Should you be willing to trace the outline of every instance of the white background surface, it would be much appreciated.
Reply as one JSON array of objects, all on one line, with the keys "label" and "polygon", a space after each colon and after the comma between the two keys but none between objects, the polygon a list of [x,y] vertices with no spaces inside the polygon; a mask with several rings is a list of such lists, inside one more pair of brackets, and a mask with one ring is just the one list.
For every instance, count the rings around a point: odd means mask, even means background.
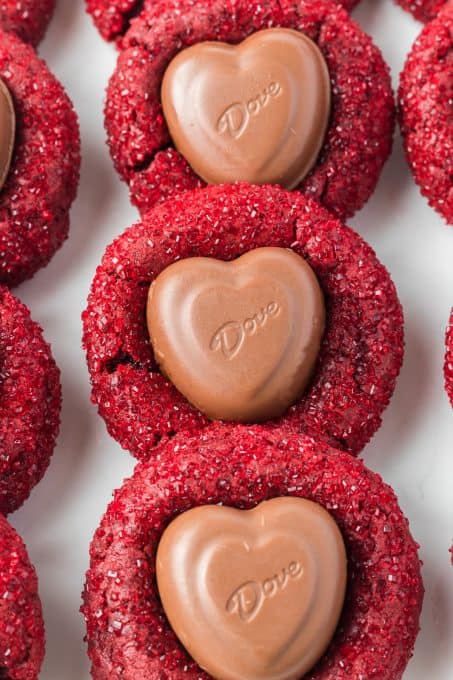
[{"label": "white background surface", "polygon": [[[89,543],[115,487],[133,470],[133,459],[108,437],[104,424],[89,401],[89,379],[81,346],[81,313],[85,305],[90,282],[106,245],[138,216],[129,203],[127,190],[114,173],[104,140],[102,113],[105,86],[115,64],[115,50],[102,42],[83,10],[83,0],[58,0],[58,8],[40,52],[67,88],[78,112],[81,125],[83,162],[79,197],[73,209],[70,238],[48,267],[15,291],[43,327],[62,372],[64,399],[61,436],[50,469],[25,506],[10,519],[28,545],[30,555],[38,571],[47,629],[47,655],[41,676],[43,680],[88,680],[89,668],[83,641],[84,623],[78,611],[88,556]],[[351,223],[373,246],[393,276],[405,310],[407,347],[404,367],[390,408],[385,414],[383,426],[363,455],[367,464],[394,487],[421,548],[426,595],[416,653],[404,676],[405,680],[451,680],[453,673],[453,576],[448,550],[453,538],[453,414],[443,389],[444,333],[453,299],[453,229],[445,226],[418,193],[402,155],[400,137],[396,138],[393,156],[386,166],[375,196]],[[421,26],[388,0],[364,0],[354,16],[374,37],[392,68],[395,85],[407,53]]]}]

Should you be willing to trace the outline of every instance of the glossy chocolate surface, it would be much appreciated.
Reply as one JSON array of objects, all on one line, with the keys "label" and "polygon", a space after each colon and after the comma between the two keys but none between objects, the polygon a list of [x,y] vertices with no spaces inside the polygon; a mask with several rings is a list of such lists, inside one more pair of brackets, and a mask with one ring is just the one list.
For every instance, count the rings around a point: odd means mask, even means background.
[{"label": "glossy chocolate surface", "polygon": [[176,518],[165,531],[159,545],[156,564],[159,591],[166,614],[177,636],[200,667],[219,680],[296,680],[309,671],[324,653],[336,629],[344,601],[347,567],[345,548],[340,531],[334,520],[322,506],[304,499],[288,497],[266,501],[249,511],[217,506],[204,506],[190,510]]},{"label": "glossy chocolate surface", "polygon": [[257,32],[238,45],[210,42],[196,44],[180,52],[169,65],[164,76],[161,93],[163,110],[169,130],[176,147],[200,177],[212,184],[246,181],[255,184],[276,183],[291,189],[299,184],[315,164],[323,143],[329,119],[331,103],[331,86],[329,72],[323,56],[316,44],[303,34],[295,30],[275,28]]},{"label": "glossy chocolate surface", "polygon": [[260,422],[279,416],[302,395],[311,377],[319,351],[325,320],[323,295],[314,272],[305,260],[291,250],[280,248],[258,248],[231,262],[225,262],[208,258],[191,258],[172,264],[159,275],[150,288],[147,311],[148,328],[156,359],[162,371],[188,400],[211,419],[245,422]]},{"label": "glossy chocolate surface", "polygon": [[14,149],[16,121],[15,110],[12,97],[5,83],[0,78],[0,190],[6,182],[11,162]]}]

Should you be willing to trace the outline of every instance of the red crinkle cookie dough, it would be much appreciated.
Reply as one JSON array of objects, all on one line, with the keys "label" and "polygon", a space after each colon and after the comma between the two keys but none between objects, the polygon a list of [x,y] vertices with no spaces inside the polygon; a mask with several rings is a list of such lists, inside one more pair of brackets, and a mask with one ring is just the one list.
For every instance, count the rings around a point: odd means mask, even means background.
[{"label": "red crinkle cookie dough", "polygon": [[157,13],[172,10],[186,1],[184,0],[141,0],[85,0],[86,4],[86,10],[91,16],[96,27],[103,38],[108,41],[115,40],[121,38],[128,29],[133,19],[141,14],[144,10]]},{"label": "red crinkle cookie dough", "polygon": [[402,7],[413,14],[415,18],[424,22],[429,21],[435,17],[448,1],[449,0],[396,0]]},{"label": "red crinkle cookie dough", "polygon": [[203,256],[229,260],[258,247],[271,246],[291,248],[306,259],[316,273],[326,297],[327,309],[327,326],[314,378],[304,397],[272,424],[326,438],[333,445],[357,455],[381,424],[381,416],[392,394],[403,357],[403,316],[395,289],[388,273],[369,246],[354,232],[340,223],[318,204],[295,192],[287,192],[276,186],[259,187],[239,184],[212,187],[180,195],[158,206],[139,223],[127,230],[108,247],[94,279],[84,315],[84,342],[92,384],[92,397],[112,436],[126,449],[144,461],[154,454],[155,445],[181,431],[196,432],[208,426],[207,418],[194,408],[160,373],[152,352],[145,320],[145,310],[149,285],[163,269],[180,258]]},{"label": "red crinkle cookie dough", "polygon": [[307,680],[400,680],[411,654],[418,629],[423,592],[417,548],[393,491],[360,461],[305,436],[288,435],[278,430],[270,431],[263,428],[214,424],[198,438],[179,438],[162,446],[154,463],[138,465],[135,473],[115,495],[91,544],[91,561],[85,589],[83,612],[86,618],[88,647],[94,679],[153,680],[168,678],[175,680],[209,678],[188,655],[171,630],[159,600],[155,578],[156,548],[164,529],[175,517],[193,507],[208,504],[221,504],[248,510],[262,501],[279,496],[293,496],[310,499],[324,506],[332,515],[341,529],[348,554],[348,586],[345,605],[336,634],[324,656],[307,676]]},{"label": "red crinkle cookie dough", "polygon": [[36,573],[34,568],[30,563],[24,543],[4,517],[0,514],[0,677],[9,680],[37,680],[44,656],[45,640],[44,627]]},{"label": "red crinkle cookie dough", "polygon": [[446,348],[445,367],[444,365],[445,373],[445,384],[448,395],[453,407],[453,308],[452,310],[450,318],[449,326],[447,330],[446,341]]},{"label": "red crinkle cookie dough", "polygon": [[399,116],[407,157],[416,181],[430,205],[438,211],[449,224],[453,224],[453,113],[451,104],[453,97],[453,3],[442,11],[437,18],[426,26],[412,48],[401,76],[399,91]]},{"label": "red crinkle cookie dough", "polygon": [[17,34],[23,40],[36,46],[43,37],[46,29],[55,9],[56,0],[19,0],[0,0],[0,25],[3,30]]},{"label": "red crinkle cookie dough", "polygon": [[40,327],[30,319],[29,311],[5,288],[0,286],[0,513],[6,514],[15,510],[27,499],[32,489],[41,479],[49,463],[58,435],[61,400],[59,372],[52,357],[49,345],[44,341]]},{"label": "red crinkle cookie dough", "polygon": [[[186,1],[189,5],[196,6],[198,0],[91,0],[85,0],[87,12],[91,15],[95,25],[104,39],[110,41],[115,40],[121,36],[126,32],[134,18],[140,15],[143,10],[147,12],[154,11],[156,15],[163,13],[177,11],[178,6],[182,5]],[[359,0],[338,0],[337,4],[341,4],[346,8],[350,10],[358,4]]]},{"label": "red crinkle cookie dough", "polygon": [[132,201],[143,214],[159,201],[204,184],[172,144],[161,107],[160,92],[163,75],[170,61],[179,51],[192,44],[212,40],[237,43],[252,33],[270,27],[284,27],[300,30],[316,42],[326,58],[332,81],[333,107],[326,139],[315,167],[299,187],[299,191],[317,200],[340,218],[352,216],[368,199],[373,192],[384,163],[391,151],[394,122],[394,105],[388,68],[379,51],[343,9],[328,0],[302,0],[298,2],[271,0],[201,0],[194,5],[185,6],[184,11],[168,13],[157,18],[151,13],[143,13],[126,35],[114,74],[109,83],[105,111],[105,121],[110,150],[118,173],[129,183]]},{"label": "red crinkle cookie dough", "polygon": [[77,118],[70,101],[61,85],[31,48],[12,35],[0,31],[0,76],[8,87],[13,97],[17,121],[17,129],[13,159],[6,183],[0,192],[0,283],[12,286],[30,277],[48,262],[67,236],[69,225],[69,209],[76,195],[79,176],[80,158],[80,144]]}]

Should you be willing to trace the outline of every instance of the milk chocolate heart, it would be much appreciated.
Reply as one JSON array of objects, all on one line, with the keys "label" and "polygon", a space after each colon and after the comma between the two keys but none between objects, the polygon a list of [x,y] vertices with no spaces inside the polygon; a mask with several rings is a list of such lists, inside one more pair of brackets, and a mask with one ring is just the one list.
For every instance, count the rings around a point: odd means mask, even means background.
[{"label": "milk chocolate heart", "polygon": [[299,184],[315,164],[324,140],[330,114],[331,92],[329,72],[323,56],[316,44],[300,32],[290,29],[267,29],[254,34],[237,46],[213,42],[199,43],[180,52],[169,65],[164,76],[161,95],[163,110],[170,133],[175,145],[200,177],[212,184],[245,181],[255,184],[276,183],[291,189]]},{"label": "milk chocolate heart", "polygon": [[6,181],[10,167],[14,148],[16,119],[13,101],[9,90],[3,81],[0,78],[0,190]]},{"label": "milk chocolate heart", "polygon": [[324,508],[308,500],[288,497],[264,502],[251,511],[244,511],[218,506],[205,506],[193,509],[181,515],[168,526],[160,541],[156,562],[158,587],[164,609],[174,632],[200,667],[219,680],[296,680],[309,671],[324,653],[335,632],[344,601],[347,565],[343,539],[336,523]]},{"label": "milk chocolate heart", "polygon": [[325,316],[323,296],[315,274],[305,260],[290,250],[279,248],[259,248],[231,262],[224,262],[208,258],[191,258],[172,264],[159,275],[150,288],[147,311],[148,327],[155,356],[163,372],[192,404],[212,419],[252,422],[264,421],[280,415],[301,396],[311,376],[321,343]]}]

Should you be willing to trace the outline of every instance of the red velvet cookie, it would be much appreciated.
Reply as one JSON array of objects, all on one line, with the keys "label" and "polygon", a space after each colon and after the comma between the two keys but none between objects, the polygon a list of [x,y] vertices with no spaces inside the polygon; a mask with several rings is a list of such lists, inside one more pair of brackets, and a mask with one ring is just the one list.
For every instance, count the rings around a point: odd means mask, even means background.
[{"label": "red velvet cookie", "polygon": [[36,46],[43,37],[48,24],[53,14],[55,8],[56,0],[19,0],[0,0],[0,25],[3,30],[17,34],[23,40]]},{"label": "red velvet cookie", "polygon": [[304,397],[274,424],[328,439],[331,444],[357,455],[381,424],[381,416],[392,394],[403,356],[403,317],[395,289],[388,273],[369,246],[354,232],[340,223],[318,204],[295,192],[289,193],[276,186],[223,185],[178,195],[148,213],[141,222],[127,230],[109,246],[97,271],[84,315],[84,344],[93,388],[92,397],[112,436],[126,449],[142,460],[149,458],[160,440],[170,438],[179,431],[196,432],[208,425],[207,418],[194,408],[160,373],[150,345],[145,313],[149,285],[163,269],[178,259],[197,256],[231,260],[244,253],[263,246],[289,247],[305,258],[316,274],[326,297],[327,309],[327,326],[314,378]]},{"label": "red velvet cookie", "polygon": [[44,656],[45,640],[44,627],[36,573],[34,568],[30,563],[24,543],[4,517],[0,514],[0,677],[10,680],[37,680]]},{"label": "red velvet cookie", "polygon": [[202,0],[192,7],[185,7],[183,12],[162,14],[157,19],[154,13],[145,12],[136,20],[124,39],[116,70],[109,84],[105,112],[105,121],[110,149],[117,170],[130,186],[132,200],[143,214],[159,201],[204,184],[173,146],[162,111],[160,93],[163,75],[172,58],[187,46],[206,41],[219,41],[237,43],[253,33],[272,26],[297,29],[316,42],[327,62],[332,83],[333,106],[326,138],[315,166],[298,188],[303,193],[317,200],[339,217],[352,216],[368,199],[374,190],[383,165],[391,150],[394,121],[394,106],[388,68],[379,51],[342,8],[324,0],[303,0],[297,2],[270,0]]},{"label": "red velvet cookie", "polygon": [[49,463],[58,434],[61,399],[59,372],[52,357],[49,345],[44,341],[40,327],[30,319],[29,311],[5,288],[0,286],[0,512],[6,514],[20,507],[33,488],[41,479]]},{"label": "red velvet cookie", "polygon": [[14,101],[17,128],[13,159],[6,182],[0,193],[0,283],[15,285],[29,277],[46,264],[67,236],[69,224],[69,209],[75,197],[79,178],[80,154],[78,123],[72,105],[63,88],[31,48],[12,35],[0,31],[0,76],[9,89]]},{"label": "red velvet cookie", "polygon": [[96,27],[103,38],[108,41],[116,40],[125,34],[134,18],[140,15],[143,11],[159,13],[159,11],[165,12],[166,8],[173,8],[186,0],[85,0],[86,4],[86,10],[91,16]]},{"label": "red velvet cookie", "polygon": [[392,490],[360,461],[304,436],[287,436],[279,430],[270,431],[260,427],[229,426],[214,424],[198,438],[179,438],[160,447],[155,463],[138,465],[135,473],[115,495],[91,544],[91,559],[84,596],[83,612],[86,618],[88,647],[94,679],[154,680],[165,677],[173,680],[209,678],[188,655],[176,638],[168,623],[158,596],[155,578],[156,549],[164,529],[175,517],[195,506],[220,504],[248,510],[264,500],[280,496],[307,498],[324,506],[338,523],[346,545],[349,575],[345,606],[334,638],[321,660],[307,676],[307,680],[399,680],[410,658],[417,633],[423,592],[417,548]]},{"label": "red velvet cookie", "polygon": [[412,13],[414,17],[424,22],[432,20],[448,1],[449,0],[396,0],[403,8]]},{"label": "red velvet cookie", "polygon": [[[174,7],[185,0],[159,0],[159,3],[154,0],[85,0],[87,12],[91,15],[95,25],[104,39],[110,41],[114,40],[125,34],[133,18],[140,15],[143,10],[155,10],[156,14],[170,10],[174,11]],[[339,0],[339,3],[349,10],[358,4],[359,0]],[[196,5],[196,0],[189,0],[190,4]]]},{"label": "red velvet cookie", "polygon": [[447,329],[446,342],[446,346],[445,367],[444,365],[445,373],[445,384],[448,395],[453,407],[453,308],[450,317],[449,328]]},{"label": "red velvet cookie", "polygon": [[399,116],[407,157],[417,183],[432,207],[436,209],[449,224],[453,224],[453,116],[451,104],[453,96],[453,3],[442,11],[439,16],[426,26],[412,48],[401,76],[399,91]]}]

